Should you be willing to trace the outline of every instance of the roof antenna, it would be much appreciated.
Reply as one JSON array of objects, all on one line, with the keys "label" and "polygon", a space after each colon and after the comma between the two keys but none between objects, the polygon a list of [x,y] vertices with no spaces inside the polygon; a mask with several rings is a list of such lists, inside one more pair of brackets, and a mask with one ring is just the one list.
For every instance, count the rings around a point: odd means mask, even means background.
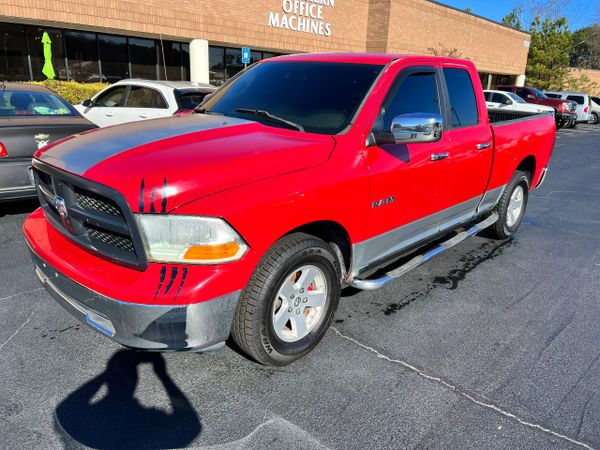
[{"label": "roof antenna", "polygon": [[168,81],[167,74],[166,64],[164,52],[164,46],[162,36],[162,34],[160,34],[161,51],[162,55],[163,65],[164,71],[165,81]]}]

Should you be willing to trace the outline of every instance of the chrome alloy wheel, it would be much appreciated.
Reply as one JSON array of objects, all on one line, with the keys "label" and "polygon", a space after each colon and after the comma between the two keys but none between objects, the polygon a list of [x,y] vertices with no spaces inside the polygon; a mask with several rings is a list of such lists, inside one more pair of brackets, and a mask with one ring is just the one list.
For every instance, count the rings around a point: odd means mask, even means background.
[{"label": "chrome alloy wheel", "polygon": [[524,203],[524,190],[523,186],[519,185],[514,189],[511,195],[507,210],[506,226],[512,227],[518,220],[522,212]]},{"label": "chrome alloy wheel", "polygon": [[315,265],[304,265],[290,273],[284,280],[276,296],[272,312],[272,322],[273,328],[278,338],[286,342],[296,342],[307,336],[319,323],[325,309],[328,293],[327,281],[324,272]]}]

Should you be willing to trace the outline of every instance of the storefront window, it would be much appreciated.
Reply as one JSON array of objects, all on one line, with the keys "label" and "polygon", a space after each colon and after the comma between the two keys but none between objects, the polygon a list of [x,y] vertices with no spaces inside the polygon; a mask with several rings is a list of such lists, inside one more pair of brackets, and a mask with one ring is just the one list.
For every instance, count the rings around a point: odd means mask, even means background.
[{"label": "storefront window", "polygon": [[242,55],[241,48],[225,48],[225,68],[226,78],[229,79],[240,71],[244,68],[244,64],[242,62]]},{"label": "storefront window", "polygon": [[[176,42],[166,41],[162,41],[162,51],[160,43],[158,48],[159,52],[159,79],[164,80],[165,78],[169,80],[181,80],[181,44]],[[165,64],[166,66],[166,74],[165,73]],[[164,57],[164,64],[163,64],[163,55]]]},{"label": "storefront window", "polygon": [[30,79],[27,60],[27,52],[26,48],[24,27],[22,25],[8,24],[1,24],[0,33],[0,80],[10,80],[21,81]]},{"label": "storefront window", "polygon": [[262,52],[258,51],[251,51],[251,53],[250,64],[254,63],[263,59],[262,56]]},{"label": "storefront window", "polygon": [[33,79],[37,81],[47,79],[47,76],[42,72],[45,63],[44,54],[44,45],[42,41],[43,36],[46,31],[51,42],[49,43],[52,55],[51,62],[55,75],[54,79],[61,80],[67,80],[67,72],[65,62],[64,47],[62,31],[54,29],[48,29],[41,27],[26,26],[26,36],[28,48],[31,56],[31,63]]},{"label": "storefront window", "polygon": [[154,80],[157,79],[157,50],[155,41],[149,39],[129,38],[129,52],[131,60],[132,77],[150,79]]},{"label": "storefront window", "polygon": [[221,47],[217,47],[209,46],[209,82],[214,85],[218,86],[224,83],[225,79],[224,62],[225,49]]},{"label": "storefront window", "polygon": [[181,43],[182,71],[182,80],[190,80],[190,61],[189,48],[189,44],[185,43]]},{"label": "storefront window", "polygon": [[127,46],[127,38],[118,36],[98,34],[98,44],[100,55],[102,74],[102,81],[113,83],[122,79],[129,77],[128,51]]},{"label": "storefront window", "polygon": [[98,57],[96,37],[96,33],[90,33],[69,31],[65,31],[63,34],[65,40],[68,63],[68,74],[70,79],[81,82],[96,82],[101,81],[101,76],[98,64]]}]

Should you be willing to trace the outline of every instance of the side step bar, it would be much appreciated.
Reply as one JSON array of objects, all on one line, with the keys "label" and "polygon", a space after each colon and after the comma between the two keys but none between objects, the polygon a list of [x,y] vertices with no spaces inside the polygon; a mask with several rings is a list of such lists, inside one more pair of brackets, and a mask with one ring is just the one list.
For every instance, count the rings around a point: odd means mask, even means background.
[{"label": "side step bar", "polygon": [[499,218],[498,214],[494,213],[484,220],[471,227],[470,229],[462,232],[441,244],[437,247],[424,254],[416,256],[406,263],[399,267],[387,273],[380,278],[374,279],[359,279],[355,278],[347,282],[351,286],[363,290],[374,290],[382,287],[433,258],[443,252],[455,246],[470,237],[489,227],[497,222]]}]

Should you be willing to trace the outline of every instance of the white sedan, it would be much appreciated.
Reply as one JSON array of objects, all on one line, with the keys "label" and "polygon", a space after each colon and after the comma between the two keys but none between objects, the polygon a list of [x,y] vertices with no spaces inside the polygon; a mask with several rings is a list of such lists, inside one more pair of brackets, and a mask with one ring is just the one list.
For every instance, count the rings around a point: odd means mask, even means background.
[{"label": "white sedan", "polygon": [[192,110],[202,102],[206,96],[217,90],[214,86],[207,84],[179,81],[163,81],[132,79],[127,79],[115,83],[101,91],[92,98],[74,106],[86,119],[101,127],[142,120],[170,116],[179,112],[184,112]]},{"label": "white sedan", "polygon": [[550,113],[554,114],[554,108],[547,106],[530,103],[528,103],[520,97],[514,93],[496,90],[484,90],[484,94],[488,109],[493,109],[498,111],[532,113]]}]

